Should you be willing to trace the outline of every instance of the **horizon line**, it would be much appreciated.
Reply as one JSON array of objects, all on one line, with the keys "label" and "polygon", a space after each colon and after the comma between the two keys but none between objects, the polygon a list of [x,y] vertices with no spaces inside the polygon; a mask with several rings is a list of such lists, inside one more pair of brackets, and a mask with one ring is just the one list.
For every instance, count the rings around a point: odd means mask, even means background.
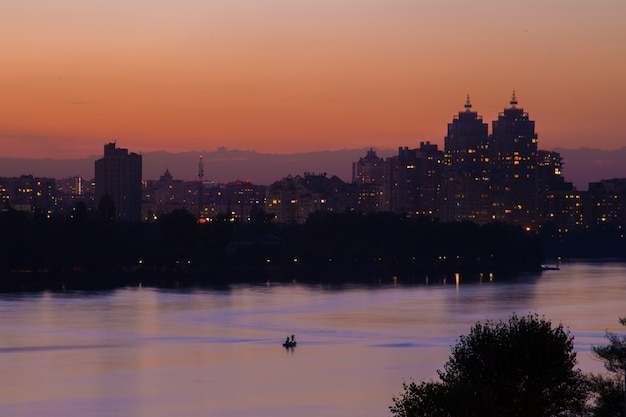
[{"label": "horizon line", "polygon": [[[221,147],[211,150],[206,150],[170,151],[165,149],[149,151],[129,151],[140,155],[156,153],[165,153],[174,155],[187,154],[193,154],[204,155],[208,153],[227,152],[238,152],[253,153],[261,155],[294,155],[311,154],[325,152],[338,152],[364,150],[374,149],[376,151],[393,151],[406,146],[390,147],[385,147],[367,146],[350,148],[334,149],[325,149],[296,152],[265,152],[257,150]],[[0,156],[0,159],[29,160],[80,160],[92,158],[100,158],[103,154],[91,154],[82,157],[68,158],[43,157],[39,158],[35,158],[8,156]],[[620,147],[610,148],[604,148],[585,146],[574,148],[559,146],[552,148],[552,150],[556,149],[575,150],[584,150],[608,152],[626,149],[626,144]],[[541,148],[541,150],[550,150]]]}]

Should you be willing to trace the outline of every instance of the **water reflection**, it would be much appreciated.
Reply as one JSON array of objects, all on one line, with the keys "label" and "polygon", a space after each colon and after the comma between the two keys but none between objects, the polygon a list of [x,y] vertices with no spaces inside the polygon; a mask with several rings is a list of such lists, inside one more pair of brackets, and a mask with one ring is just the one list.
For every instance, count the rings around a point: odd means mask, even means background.
[{"label": "water reflection", "polygon": [[[617,317],[625,314],[623,302],[626,295],[626,268],[620,264],[566,264],[558,271],[499,280],[491,276],[423,277],[419,280],[388,279],[377,284],[327,283],[323,285],[289,284],[235,285],[218,289],[184,288],[169,290],[140,287],[95,292],[50,292],[27,294],[5,294],[0,296],[0,373],[0,406],[6,415],[168,416],[172,415],[269,416],[296,414],[300,416],[333,416],[340,415],[385,416],[392,397],[400,391],[403,380],[433,378],[448,356],[450,346],[478,320],[507,318],[513,311],[523,315],[533,311],[569,328],[573,333],[582,369],[598,371],[602,366],[589,355],[590,345],[604,343],[604,329],[620,332]],[[282,347],[286,334],[297,336],[298,347],[286,349]]]}]

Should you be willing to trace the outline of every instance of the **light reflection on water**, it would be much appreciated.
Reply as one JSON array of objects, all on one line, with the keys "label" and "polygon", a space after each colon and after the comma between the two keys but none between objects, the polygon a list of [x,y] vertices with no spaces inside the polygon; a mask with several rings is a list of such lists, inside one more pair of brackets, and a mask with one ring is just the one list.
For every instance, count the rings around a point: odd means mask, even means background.
[{"label": "light reflection on water", "polygon": [[[0,407],[3,415],[20,416],[44,415],[49,416],[83,415],[96,416],[270,416],[294,414],[300,416],[386,416],[392,396],[400,392],[403,380],[435,378],[457,338],[479,320],[507,318],[513,312],[523,315],[532,311],[572,330],[582,370],[598,372],[602,366],[589,355],[591,344],[603,345],[605,329],[623,333],[616,319],[626,314],[626,267],[622,264],[565,264],[560,271],[549,271],[541,275],[527,275],[503,282],[464,282],[463,276],[442,282],[376,287],[349,286],[334,290],[324,286],[286,285],[254,286],[238,285],[222,290],[160,290],[148,288],[131,288],[102,292],[53,292],[0,295]],[[299,343],[295,349],[281,348],[283,339],[294,332]]]}]

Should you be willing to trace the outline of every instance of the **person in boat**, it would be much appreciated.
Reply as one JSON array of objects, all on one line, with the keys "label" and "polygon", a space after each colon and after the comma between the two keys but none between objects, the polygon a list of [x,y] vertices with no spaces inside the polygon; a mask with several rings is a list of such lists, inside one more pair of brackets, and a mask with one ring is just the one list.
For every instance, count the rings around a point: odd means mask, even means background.
[{"label": "person in boat", "polygon": [[292,347],[296,346],[295,336],[292,333],[291,338],[288,336],[283,344],[284,347]]}]

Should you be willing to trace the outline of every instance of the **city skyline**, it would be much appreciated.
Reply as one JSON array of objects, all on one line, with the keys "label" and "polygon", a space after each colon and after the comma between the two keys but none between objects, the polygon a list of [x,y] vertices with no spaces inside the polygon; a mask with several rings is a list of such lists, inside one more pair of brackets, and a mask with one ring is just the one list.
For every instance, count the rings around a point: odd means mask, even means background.
[{"label": "city skyline", "polygon": [[[480,114],[473,111],[470,95],[466,96],[464,109],[452,118],[442,150],[449,154],[451,165],[461,164],[463,171],[469,174],[464,178],[457,178],[457,187],[467,188],[466,180],[477,186],[476,178],[489,179],[489,169],[485,163],[499,155],[506,160],[514,161],[522,171],[516,173],[515,177],[524,178],[535,175],[530,170],[541,157],[549,165],[552,159],[549,155],[553,152],[557,154],[559,176],[563,174],[563,162],[574,167],[572,174],[561,179],[570,181],[578,191],[583,191],[594,182],[625,177],[621,162],[626,151],[626,147],[609,151],[601,151],[591,148],[572,150],[558,148],[551,150],[539,147],[534,120],[529,120],[529,114],[520,106],[514,90],[508,105],[491,124],[491,130]],[[148,153],[150,162],[148,172],[139,173],[142,180],[158,179],[164,172],[171,177],[170,168],[183,175],[175,177],[187,180],[201,178],[205,180],[203,167],[205,160],[212,176],[206,178],[207,183],[225,183],[242,180],[252,183],[268,185],[282,178],[317,173],[335,175],[347,182],[350,178],[348,163],[353,164],[352,181],[354,183],[354,164],[366,151],[368,156],[379,150],[387,163],[396,158],[394,150],[369,148],[289,154],[264,154],[252,151],[231,150],[221,146],[216,151],[190,152],[174,154],[163,151]],[[85,176],[86,163],[89,158],[81,160],[21,159],[0,157],[4,172],[13,172],[13,177],[34,173],[30,169],[36,166],[35,176],[42,177],[67,178],[78,176],[85,178],[93,178],[91,172]],[[469,200],[459,205],[468,204],[473,206],[471,217],[487,215],[483,207],[491,191],[472,192],[474,201]],[[420,150],[399,145],[398,151],[402,159],[430,147],[437,152],[438,144],[420,141]],[[53,164],[58,172],[62,164],[65,175],[49,175],[42,172],[53,172]],[[190,162],[197,159],[201,162],[196,173]],[[571,165],[568,158],[563,159],[562,150],[574,157]],[[117,146],[115,141],[105,145],[105,149]],[[474,160],[471,166],[466,166],[466,161]]]},{"label": "city skyline", "polygon": [[626,88],[626,58],[620,51],[626,39],[626,28],[621,23],[626,4],[614,0],[592,3],[545,4],[536,0],[520,4],[483,1],[469,3],[453,0],[444,2],[368,1],[331,2],[306,0],[297,4],[280,0],[227,2],[108,2],[97,7],[73,0],[52,3],[35,0],[2,5],[0,16],[0,88],[0,140],[3,156],[17,158],[79,158],[99,154],[102,144],[115,140],[139,153],[161,150],[177,153],[222,147],[282,154],[372,146],[383,150],[427,140],[442,147],[447,123],[462,107],[468,92],[474,108],[486,120],[495,120],[515,89],[521,106],[532,114],[542,149],[594,147],[605,150],[620,148],[626,141],[621,121],[621,100]]},{"label": "city skyline", "polygon": [[[288,175],[300,175],[305,172],[325,173],[338,176],[347,182],[351,179],[351,163],[366,155],[370,146],[336,151],[322,151],[306,153],[276,154],[221,148],[212,151],[172,153],[161,151],[141,153],[144,157],[143,178],[147,180],[158,179],[168,168],[175,178],[183,180],[197,180],[198,170],[197,166],[199,154],[204,156],[205,170],[205,180],[217,182],[227,182],[237,180],[249,180],[257,184],[269,184]],[[554,149],[564,157],[564,177],[575,184],[578,190],[586,190],[589,183],[612,178],[626,178],[626,171],[622,163],[626,155],[626,146],[616,150],[600,150],[586,147],[578,149]],[[0,177],[17,177],[24,175],[61,179],[78,176],[88,180],[94,177],[93,162],[101,156],[99,154],[79,159],[40,159],[0,157]],[[386,149],[375,148],[378,155],[384,157],[392,156],[399,151],[398,147]],[[416,143],[405,143],[404,146],[415,147]]]}]

